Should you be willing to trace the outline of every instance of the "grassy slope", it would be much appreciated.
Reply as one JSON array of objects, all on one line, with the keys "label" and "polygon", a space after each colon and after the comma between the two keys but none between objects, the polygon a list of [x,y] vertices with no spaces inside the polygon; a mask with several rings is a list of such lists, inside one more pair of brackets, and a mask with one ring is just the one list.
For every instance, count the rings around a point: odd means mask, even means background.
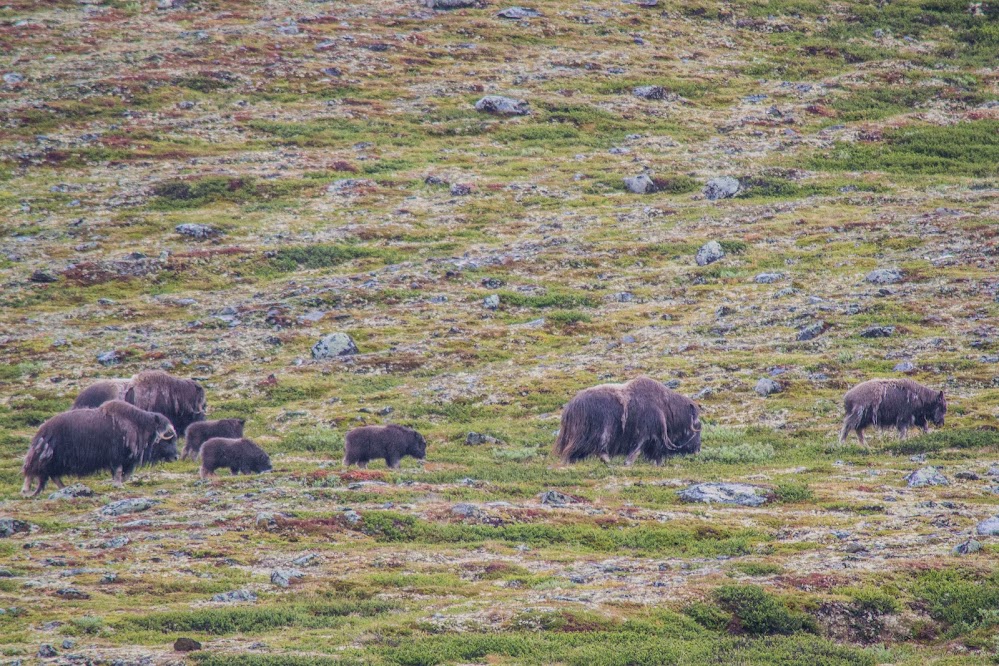
[{"label": "grassy slope", "polygon": [[[620,3],[543,2],[543,16],[520,22],[495,17],[502,4],[437,14],[409,2],[190,1],[183,9],[156,11],[150,2],[14,2],[0,8],[0,69],[26,78],[0,86],[0,511],[39,526],[34,533],[1,540],[0,653],[31,659],[44,642],[90,657],[169,660],[173,638],[193,635],[209,648],[201,663],[512,663],[978,664],[997,655],[995,546],[960,560],[949,553],[999,502],[985,471],[996,458],[996,411],[995,274],[999,128],[996,11],[969,12],[967,2],[660,2],[654,9]],[[34,428],[94,379],[164,365],[205,382],[214,415],[247,417],[248,433],[273,453],[276,475],[201,485],[190,462],[143,471],[123,491],[91,478],[97,497],[66,502],[18,499],[20,460]],[[675,380],[706,409],[705,455],[651,467],[557,466],[548,453],[561,405],[581,387],[642,373]],[[834,445],[841,394],[858,379],[888,375],[905,358],[916,364],[915,378],[949,392],[948,434],[897,445],[887,436],[869,451]],[[427,465],[345,474],[338,464],[347,428],[388,418],[420,427],[432,445]],[[750,481],[775,489],[776,503],[763,510],[682,505],[675,489],[692,480]],[[312,362],[308,350],[319,334],[338,329],[353,335],[363,354],[343,362]],[[516,119],[480,115],[471,105],[490,92],[528,99],[533,113]],[[902,479],[921,452],[953,481],[948,487],[907,489]],[[104,520],[95,511],[109,499],[142,495],[163,501],[144,515]],[[702,184],[718,174],[740,176],[750,188],[734,199],[710,203],[699,194]],[[647,167],[669,182],[668,191],[642,196],[625,193],[621,180]],[[862,278],[875,267],[901,267],[907,279],[882,291]],[[226,235],[198,243],[172,231],[180,223],[211,224]],[[699,245],[721,239],[728,256],[702,269],[692,261]],[[307,574],[291,591],[269,584],[269,571],[292,565]],[[757,380],[779,367],[785,391],[765,399],[752,392]],[[258,602],[233,606],[208,602],[213,593],[254,589]],[[566,508],[541,507],[536,496],[553,487],[582,500]],[[630,95],[637,85],[663,85],[679,98],[655,102]],[[797,329],[823,320],[830,328],[814,341],[796,342]],[[898,327],[891,338],[861,338],[859,332],[879,323]],[[469,430],[494,435],[500,443],[465,447]],[[370,181],[341,193],[326,188],[344,177]],[[119,350],[122,364],[104,369],[95,356]],[[424,178],[473,186],[465,197]],[[761,272],[784,273],[777,284],[756,284]],[[39,269],[59,278],[52,284],[28,280]],[[502,306],[489,312],[481,299],[495,292]],[[451,511],[460,502],[478,507],[470,517]],[[980,481],[954,479],[958,471],[977,471]],[[310,551],[319,557],[307,565],[289,564]],[[69,585],[90,599],[57,594]],[[101,547],[122,534],[127,546]]]}]

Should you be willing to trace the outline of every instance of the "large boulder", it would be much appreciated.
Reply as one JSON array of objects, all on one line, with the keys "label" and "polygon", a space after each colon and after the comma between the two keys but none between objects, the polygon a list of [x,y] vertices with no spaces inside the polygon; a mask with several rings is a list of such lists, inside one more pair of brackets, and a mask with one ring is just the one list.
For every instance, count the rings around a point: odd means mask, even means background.
[{"label": "large boulder", "polygon": [[320,360],[357,354],[359,350],[351,337],[345,333],[340,332],[323,335],[313,346],[311,351],[313,358]]},{"label": "large boulder", "polygon": [[890,268],[886,269],[877,269],[868,273],[865,279],[868,283],[879,285],[885,285],[898,283],[902,281],[904,277],[902,271],[896,268]]},{"label": "large boulder", "polygon": [[704,196],[710,200],[715,200],[734,197],[740,190],[740,184],[738,180],[732,177],[726,176],[710,179],[703,190]]},{"label": "large boulder", "polygon": [[498,115],[527,115],[531,112],[527,101],[503,96],[494,95],[490,95],[482,98],[476,102],[475,109],[480,112]]},{"label": "large boulder", "polygon": [[949,485],[949,481],[940,472],[936,467],[928,466],[912,472],[905,477],[908,487],[938,486]]},{"label": "large boulder", "polygon": [[705,266],[719,260],[725,256],[724,250],[719,242],[715,241],[709,241],[700,248],[695,256],[695,260],[698,266]]},{"label": "large boulder", "polygon": [[624,185],[628,191],[637,194],[646,194],[656,192],[656,185],[650,176],[646,174],[640,174],[632,177],[627,177],[623,179]]},{"label": "large boulder", "polygon": [[118,516],[140,512],[147,510],[159,502],[155,500],[147,498],[129,498],[113,502],[103,507],[100,511],[103,516]]}]

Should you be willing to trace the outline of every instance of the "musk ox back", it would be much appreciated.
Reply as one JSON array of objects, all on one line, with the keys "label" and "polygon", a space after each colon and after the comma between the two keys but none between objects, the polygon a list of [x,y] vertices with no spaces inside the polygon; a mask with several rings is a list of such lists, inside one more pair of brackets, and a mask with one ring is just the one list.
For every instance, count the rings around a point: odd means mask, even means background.
[{"label": "musk ox back", "polygon": [[207,440],[201,447],[201,459],[200,478],[214,476],[215,471],[220,468],[228,467],[233,475],[267,472],[272,469],[269,457],[266,452],[249,439],[241,438],[227,438],[215,437]]},{"label": "musk ox back", "polygon": [[693,401],[665,387],[659,382],[646,377],[640,377],[624,384],[610,384],[589,388],[578,393],[564,408],[558,437],[553,450],[564,462],[574,462],[596,454],[606,463],[614,456],[625,455],[629,465],[640,455],[659,465],[669,455],[697,453],[700,449],[701,426],[698,407]]},{"label": "musk ox back", "polygon": [[143,410],[162,414],[168,418],[178,434],[183,435],[190,424],[204,420],[207,410],[204,390],[196,381],[176,378],[163,371],[153,370],[142,372],[128,380],[104,380],[90,386],[80,393],[73,405],[73,409],[97,407],[110,400],[123,400]]},{"label": "musk ox back", "polygon": [[861,444],[865,444],[863,430],[872,426],[881,429],[896,428],[904,439],[909,427],[916,426],[927,432],[931,422],[938,427],[944,426],[947,405],[943,391],[936,391],[909,379],[876,379],[863,382],[848,391],[844,397],[845,416],[839,442],[844,443],[851,431],[855,431]]},{"label": "musk ox back", "polygon": [[219,437],[233,439],[238,439],[242,437],[245,423],[245,419],[237,418],[195,422],[188,426],[185,432],[185,446],[183,451],[182,458],[197,459],[203,443],[212,438]]},{"label": "musk ox back", "polygon": [[58,414],[42,424],[31,443],[22,470],[24,477],[23,494],[28,494],[35,480],[39,484],[33,495],[38,496],[50,478],[63,488],[62,475],[86,476],[104,470],[112,471],[115,485],[120,485],[132,472],[137,465],[163,458],[176,458],[175,432],[169,421],[162,415],[143,411],[123,401],[114,400],[92,409],[78,409]]},{"label": "musk ox back", "polygon": [[355,464],[364,469],[370,460],[382,458],[391,469],[398,469],[402,458],[407,455],[419,459],[425,459],[427,443],[424,437],[413,429],[393,424],[385,426],[364,426],[352,430],[345,436],[345,454],[343,462],[346,466]]}]

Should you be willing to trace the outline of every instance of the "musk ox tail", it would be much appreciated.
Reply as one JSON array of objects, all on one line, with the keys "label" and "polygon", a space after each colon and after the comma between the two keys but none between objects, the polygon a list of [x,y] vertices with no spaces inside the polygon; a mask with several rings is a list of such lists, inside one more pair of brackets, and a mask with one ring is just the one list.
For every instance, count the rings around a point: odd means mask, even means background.
[{"label": "musk ox tail", "polygon": [[38,438],[31,443],[21,470],[25,480],[20,493],[27,495],[31,492],[32,482],[37,479],[39,483],[39,492],[44,485],[48,475],[44,471],[54,454],[54,448],[43,438]]},{"label": "musk ox tail", "polygon": [[841,431],[839,440],[841,444],[845,442],[850,433],[856,431],[868,423],[867,413],[868,408],[861,405],[856,405],[846,414]]},{"label": "musk ox tail", "polygon": [[621,436],[626,416],[625,404],[616,390],[603,387],[583,391],[572,399],[563,411],[560,430],[552,451],[567,464],[595,455],[605,459],[610,455],[611,444]]}]

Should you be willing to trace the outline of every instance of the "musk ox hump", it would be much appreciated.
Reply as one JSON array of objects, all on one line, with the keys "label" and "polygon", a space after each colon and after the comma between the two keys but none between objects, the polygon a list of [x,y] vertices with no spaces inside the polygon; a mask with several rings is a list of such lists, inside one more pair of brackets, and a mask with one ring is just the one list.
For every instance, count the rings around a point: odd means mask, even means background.
[{"label": "musk ox hump", "polygon": [[121,379],[99,381],[85,388],[76,398],[71,409],[95,408],[110,400],[123,399],[130,385],[130,380]]}]

